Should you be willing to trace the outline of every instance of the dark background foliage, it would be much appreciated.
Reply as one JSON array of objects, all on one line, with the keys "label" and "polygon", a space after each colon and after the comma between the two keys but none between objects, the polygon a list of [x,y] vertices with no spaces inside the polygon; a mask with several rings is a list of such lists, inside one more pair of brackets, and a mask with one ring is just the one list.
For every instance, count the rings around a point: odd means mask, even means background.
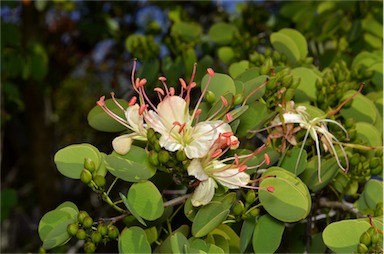
[{"label": "dark background foliage", "polygon": [[195,37],[187,41],[177,37],[172,29],[172,24],[179,20],[199,24],[204,35],[213,24],[223,21],[235,24],[240,30],[231,44],[235,52],[235,60],[248,59],[255,52],[264,52],[270,46],[268,40],[270,33],[284,27],[291,27],[301,31],[310,43],[310,54],[314,59],[314,63],[323,68],[341,59],[348,63],[359,51],[379,49],[383,41],[373,36],[383,32],[363,25],[368,15],[381,23],[382,17],[382,1],[338,2],[336,7],[323,5],[328,9],[320,15],[315,11],[322,2],[310,2],[260,1],[256,2],[216,1],[73,1],[23,1],[1,1],[1,194],[1,252],[36,252],[41,244],[37,234],[37,227],[41,216],[65,200],[76,202],[82,208],[100,214],[106,213],[98,208],[99,200],[82,185],[70,179],[65,179],[55,168],[53,161],[54,152],[68,144],[88,142],[105,152],[111,152],[110,140],[114,135],[95,131],[87,124],[87,114],[99,97],[113,90],[121,97],[128,98],[131,93],[129,82],[133,58],[138,58],[141,63],[162,64],[143,76],[156,76],[163,73],[179,76],[188,76],[190,70],[175,64],[190,48],[196,52],[198,62],[203,61],[205,56],[210,56],[210,64],[215,70],[226,72],[229,66],[218,57],[216,44]]}]

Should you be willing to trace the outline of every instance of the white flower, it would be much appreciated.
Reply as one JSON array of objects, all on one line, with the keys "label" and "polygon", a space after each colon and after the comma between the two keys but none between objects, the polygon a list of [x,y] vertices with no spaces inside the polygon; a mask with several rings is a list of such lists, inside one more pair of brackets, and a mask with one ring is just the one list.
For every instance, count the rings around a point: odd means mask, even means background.
[{"label": "white flower", "polygon": [[201,182],[199,184],[196,188],[192,196],[192,205],[195,206],[206,205],[211,201],[213,197],[218,183],[230,189],[237,189],[245,186],[250,182],[250,177],[247,173],[239,171],[239,168],[235,168],[230,165],[225,164],[217,160],[212,160],[205,163],[204,160],[197,159],[193,159],[187,169],[189,175],[193,176]]},{"label": "white flower", "polygon": [[158,105],[156,111],[150,109],[145,116],[146,122],[157,132],[161,134],[159,141],[160,146],[172,152],[182,149],[185,151],[186,156],[190,159],[197,158],[201,158],[205,156],[222,133],[231,133],[231,128],[228,123],[221,120],[200,122],[195,125],[193,123],[195,119],[189,113],[187,102],[179,96],[174,95],[165,97]]}]

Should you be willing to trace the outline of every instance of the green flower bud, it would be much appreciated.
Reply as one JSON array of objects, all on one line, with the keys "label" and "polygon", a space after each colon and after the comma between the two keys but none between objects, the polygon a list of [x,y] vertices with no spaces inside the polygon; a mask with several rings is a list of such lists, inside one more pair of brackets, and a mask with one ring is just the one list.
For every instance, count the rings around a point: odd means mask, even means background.
[{"label": "green flower bud", "polygon": [[157,152],[161,151],[161,147],[158,140],[155,141],[157,142],[152,143],[153,147],[153,149]]},{"label": "green flower bud", "polygon": [[46,250],[42,247],[40,247],[38,251],[39,254],[45,254],[46,252]]},{"label": "green flower bud", "polygon": [[355,166],[359,164],[360,162],[360,158],[359,154],[353,154],[352,158],[350,158],[349,162],[351,166]]},{"label": "green flower bud", "polygon": [[80,228],[77,232],[76,234],[76,238],[80,240],[84,240],[87,236],[87,234],[84,229]]},{"label": "green flower bud", "polygon": [[357,246],[357,252],[360,253],[367,253],[368,251],[368,247],[365,245],[361,243],[360,242]]},{"label": "green flower bud", "polygon": [[96,169],[95,164],[90,158],[84,158],[84,168],[88,170],[89,172],[93,173],[95,170]]},{"label": "green flower bud", "polygon": [[349,138],[351,141],[356,139],[357,135],[357,133],[356,129],[351,129],[348,131],[349,137]]},{"label": "green flower bud", "polygon": [[260,213],[260,209],[256,207],[251,208],[249,211],[249,215],[250,213],[251,217],[255,217],[259,215]]},{"label": "green flower bud", "polygon": [[162,150],[160,152],[159,150],[158,156],[159,162],[163,164],[165,164],[169,161],[170,157],[169,153],[167,152],[169,151]]},{"label": "green flower bud", "polygon": [[152,150],[151,152],[150,150],[149,156],[148,158],[150,163],[155,166],[158,166],[159,165],[158,154],[156,151]]},{"label": "green flower bud", "polygon": [[290,87],[292,84],[293,80],[293,76],[292,75],[288,75],[284,77],[283,76],[282,82],[285,87]]},{"label": "green flower bud", "polygon": [[101,242],[102,238],[102,237],[101,233],[97,231],[93,231],[91,234],[91,238],[92,242],[96,244],[100,242]]},{"label": "green flower bud", "polygon": [[93,220],[90,216],[86,216],[83,220],[83,221],[82,225],[86,228],[91,228],[93,224]]},{"label": "green flower bud", "polygon": [[184,151],[185,150],[178,150],[176,153],[176,159],[179,161],[183,161],[187,159],[186,155]]},{"label": "green flower bud", "polygon": [[97,228],[97,230],[102,236],[107,235],[108,231],[107,226],[104,224],[99,224]]},{"label": "green flower bud", "polygon": [[79,223],[82,224],[83,224],[84,218],[88,217],[90,215],[85,211],[79,211],[77,218]]},{"label": "green flower bud", "polygon": [[101,188],[103,188],[105,185],[106,184],[106,180],[104,176],[100,175],[96,175],[94,178],[94,181],[97,186]]},{"label": "green flower bud", "polygon": [[323,94],[321,93],[320,92],[317,96],[317,101],[319,104],[323,103],[325,99]]},{"label": "green flower bud", "polygon": [[382,237],[375,229],[373,234],[372,232],[371,239],[372,244],[377,244],[380,240]]},{"label": "green flower bud", "polygon": [[272,52],[271,48],[265,48],[264,55],[266,56],[270,56]]},{"label": "green flower bud", "polygon": [[86,253],[94,253],[96,249],[96,245],[92,242],[89,241],[85,243],[83,247],[83,248]]},{"label": "green flower bud", "polygon": [[373,70],[367,69],[365,69],[362,73],[363,78],[367,79],[371,78],[373,74]]},{"label": "green flower bud", "polygon": [[383,149],[379,149],[375,151],[375,156],[378,157],[383,157]]},{"label": "green flower bud", "polygon": [[241,215],[244,211],[244,205],[242,201],[240,201],[236,203],[233,208],[233,214],[236,215]]},{"label": "green flower bud", "polygon": [[346,128],[350,128],[354,127],[355,123],[355,120],[352,118],[348,118],[345,120],[344,127]]},{"label": "green flower bud", "polygon": [[113,225],[109,225],[111,226],[108,226],[108,237],[111,239],[116,239],[118,237],[119,233],[119,231],[117,227]]},{"label": "green flower bud", "polygon": [[375,217],[379,217],[380,215],[380,218],[383,214],[383,202],[378,202],[375,208],[374,215]]},{"label": "green flower bud", "polygon": [[365,233],[364,231],[360,237],[360,243],[365,244],[363,245],[369,246],[371,243],[371,238],[368,232],[366,230]]},{"label": "green flower bud", "polygon": [[67,231],[70,236],[75,236],[77,233],[79,229],[79,227],[77,223],[71,223],[73,224],[69,224],[67,227]]},{"label": "green flower bud", "polygon": [[323,80],[321,78],[317,78],[315,84],[317,90],[321,91],[321,90],[323,86]]},{"label": "green flower bud", "polygon": [[205,97],[204,95],[205,99],[209,104],[213,104],[215,101],[215,95],[212,91],[208,90],[205,95]]},{"label": "green flower bud", "polygon": [[81,173],[80,176],[80,180],[85,184],[89,184],[92,180],[92,173],[88,170],[84,168]]},{"label": "green flower bud", "polygon": [[297,88],[299,86],[301,79],[300,77],[294,77],[291,85],[291,88]]},{"label": "green flower bud", "polygon": [[380,164],[380,160],[381,159],[377,158],[374,157],[370,159],[369,163],[369,167],[372,169],[378,167]]},{"label": "green flower bud", "polygon": [[266,65],[262,65],[260,68],[260,70],[259,70],[261,75],[267,75],[268,74],[270,70]]},{"label": "green flower bud", "polygon": [[236,94],[234,97],[234,105],[238,105],[242,103],[244,101],[244,97],[243,94]]},{"label": "green flower bud", "polygon": [[279,62],[281,58],[280,53],[277,51],[273,51],[272,53],[272,57],[275,62]]},{"label": "green flower bud", "polygon": [[157,138],[156,137],[154,129],[150,128],[147,130],[147,140],[152,141],[153,138]]},{"label": "green flower bud", "polygon": [[304,59],[304,63],[307,64],[311,64],[313,61],[313,57],[307,57]]},{"label": "green flower bud", "polygon": [[253,190],[249,190],[246,195],[245,198],[246,203],[251,204],[256,200],[256,195],[254,191]]}]

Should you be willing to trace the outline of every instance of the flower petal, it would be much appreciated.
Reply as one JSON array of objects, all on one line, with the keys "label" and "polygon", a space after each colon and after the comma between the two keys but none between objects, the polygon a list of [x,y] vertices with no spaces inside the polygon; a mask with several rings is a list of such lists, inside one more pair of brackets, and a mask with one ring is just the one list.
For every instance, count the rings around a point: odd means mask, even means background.
[{"label": "flower petal", "polygon": [[157,112],[161,119],[163,123],[168,129],[169,130],[173,127],[173,123],[175,122],[184,123],[188,121],[189,116],[189,112],[187,106],[187,104],[185,100],[179,96],[168,96],[170,97],[166,97],[163,101],[158,104],[157,108]]},{"label": "flower petal", "polygon": [[215,172],[212,176],[222,185],[229,188],[230,189],[238,189],[239,187],[244,186],[248,184],[250,180],[250,176],[247,173],[243,172],[239,172],[237,168],[233,169],[229,169],[222,171]]},{"label": "flower petal", "polygon": [[127,119],[128,124],[132,127],[132,130],[139,134],[143,136],[146,136],[146,130],[144,129],[144,125],[143,116],[139,114],[139,106],[140,105],[136,104],[135,105],[128,107],[126,111],[125,110],[125,115]]},{"label": "flower petal", "polygon": [[188,173],[189,176],[193,176],[197,179],[201,181],[204,181],[208,179],[209,178],[207,174],[205,172],[201,165],[200,160],[196,159],[193,159],[190,163],[187,169]]},{"label": "flower petal", "polygon": [[206,181],[200,182],[200,183],[196,188],[192,196],[192,205],[196,207],[199,206],[208,204],[212,199],[214,195],[215,191],[215,187],[217,186],[215,182],[212,178],[208,178]]},{"label": "flower petal", "polygon": [[128,153],[131,147],[132,141],[133,141],[132,138],[136,135],[138,134],[134,133],[131,133],[133,134],[127,134],[116,137],[112,142],[113,149],[119,154],[124,155]]},{"label": "flower petal", "polygon": [[172,136],[167,133],[166,134],[162,134],[162,135],[159,140],[159,142],[160,146],[165,148],[167,150],[171,152],[173,152],[179,150],[183,147],[178,141],[173,138],[172,137]]}]

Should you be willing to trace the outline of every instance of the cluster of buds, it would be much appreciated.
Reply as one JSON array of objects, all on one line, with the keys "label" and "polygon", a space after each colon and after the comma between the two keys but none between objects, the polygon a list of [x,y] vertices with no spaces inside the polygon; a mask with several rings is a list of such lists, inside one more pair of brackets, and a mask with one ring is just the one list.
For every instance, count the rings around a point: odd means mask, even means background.
[{"label": "cluster of buds", "polygon": [[[121,118],[108,109],[104,101],[105,97],[101,97],[97,104],[111,117],[129,129],[132,133],[119,136],[112,142],[114,150],[120,154],[128,153],[134,138],[148,141],[149,158],[152,164],[165,171],[169,169],[173,172],[181,172],[186,176],[193,176],[196,180],[194,184],[196,188],[192,198],[192,204],[196,206],[205,205],[211,201],[218,183],[230,189],[237,189],[241,187],[257,189],[259,187],[247,185],[253,182],[245,171],[247,167],[246,163],[250,158],[263,151],[265,146],[248,155],[236,156],[219,160],[228,150],[233,150],[239,148],[239,140],[234,134],[229,123],[234,119],[230,113],[225,113],[223,119],[216,119],[225,112],[229,112],[230,106],[224,97],[221,97],[222,104],[218,111],[212,114],[205,120],[200,119],[201,110],[199,107],[208,90],[209,85],[214,75],[214,71],[210,67],[207,71],[209,77],[207,83],[194,108],[190,112],[191,91],[196,85],[194,78],[196,71],[195,64],[189,84],[183,78],[179,78],[181,90],[176,96],[176,89],[167,85],[165,76],[159,78],[164,88],[157,87],[153,90],[157,93],[160,102],[156,105],[151,101],[144,88],[147,80],[134,77],[136,65],[135,61],[131,79],[134,91],[139,95],[131,98],[127,110],[119,104],[112,93],[112,98],[125,114],[126,119]],[[266,190],[273,192],[273,186]],[[269,161],[268,156],[263,163]]]}]

